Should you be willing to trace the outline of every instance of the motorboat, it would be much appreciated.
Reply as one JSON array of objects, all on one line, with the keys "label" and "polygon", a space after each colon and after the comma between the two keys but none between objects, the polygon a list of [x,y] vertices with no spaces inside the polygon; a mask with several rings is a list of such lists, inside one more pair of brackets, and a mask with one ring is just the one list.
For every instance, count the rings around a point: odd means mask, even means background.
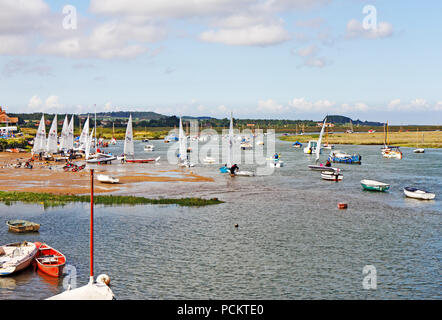
[{"label": "motorboat", "polygon": [[328,160],[335,163],[357,164],[361,164],[362,157],[358,154],[350,154],[337,150],[330,152],[330,154]]}]

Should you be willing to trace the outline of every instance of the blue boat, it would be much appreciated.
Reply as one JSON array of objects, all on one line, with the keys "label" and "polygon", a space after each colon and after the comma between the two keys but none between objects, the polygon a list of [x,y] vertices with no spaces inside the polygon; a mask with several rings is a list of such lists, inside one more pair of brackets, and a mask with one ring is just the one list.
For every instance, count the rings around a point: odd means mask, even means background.
[{"label": "blue boat", "polygon": [[342,151],[332,151],[329,156],[328,160],[335,163],[357,164],[361,164],[361,161],[362,157],[358,154],[353,154],[353,155],[341,152]]},{"label": "blue boat", "polygon": [[292,144],[292,147],[298,148],[302,147],[302,143],[301,143],[298,141],[296,141],[296,142]]},{"label": "blue boat", "polygon": [[222,166],[224,167],[219,168],[221,173],[229,173],[230,172],[228,167],[226,166]]}]

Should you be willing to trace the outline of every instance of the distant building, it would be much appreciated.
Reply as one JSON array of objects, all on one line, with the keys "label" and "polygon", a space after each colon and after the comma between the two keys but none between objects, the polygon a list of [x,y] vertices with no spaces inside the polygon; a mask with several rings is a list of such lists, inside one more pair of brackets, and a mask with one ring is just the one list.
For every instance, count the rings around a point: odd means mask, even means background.
[{"label": "distant building", "polygon": [[[325,123],[325,126],[328,127],[334,127],[334,124],[332,123]],[[322,122],[318,122],[317,125],[317,127],[322,127],[323,123]]]},{"label": "distant building", "polygon": [[0,123],[9,123],[14,124],[18,123],[18,118],[14,117],[10,117],[6,114],[5,110],[4,112],[1,106],[0,108]]}]

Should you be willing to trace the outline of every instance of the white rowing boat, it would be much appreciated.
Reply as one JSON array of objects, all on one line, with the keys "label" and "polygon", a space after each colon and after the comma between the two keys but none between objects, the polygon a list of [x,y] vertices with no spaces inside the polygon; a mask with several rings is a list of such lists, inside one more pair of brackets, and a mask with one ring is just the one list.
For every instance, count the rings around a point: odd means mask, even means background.
[{"label": "white rowing boat", "polygon": [[37,253],[38,249],[36,245],[32,242],[27,242],[25,241],[21,243],[14,243],[5,245],[0,247],[0,276],[6,276],[27,268],[31,263],[35,257]]},{"label": "white rowing boat", "polygon": [[339,171],[334,172],[330,171],[325,171],[321,172],[321,178],[325,180],[331,181],[335,181],[337,182],[342,180],[343,179],[343,175],[338,172]]},{"label": "white rowing boat", "polygon": [[97,180],[103,183],[108,183],[112,184],[119,183],[119,179],[117,178],[102,174],[98,174],[97,176]]},{"label": "white rowing boat", "polygon": [[412,187],[405,187],[403,190],[405,195],[408,197],[416,199],[427,200],[431,200],[435,198],[436,194],[425,190]]}]

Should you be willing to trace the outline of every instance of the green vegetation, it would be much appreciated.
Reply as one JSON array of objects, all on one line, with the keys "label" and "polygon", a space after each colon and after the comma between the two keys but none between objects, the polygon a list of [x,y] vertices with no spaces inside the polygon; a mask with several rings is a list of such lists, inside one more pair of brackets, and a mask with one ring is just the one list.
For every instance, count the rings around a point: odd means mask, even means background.
[{"label": "green vegetation", "polygon": [[[389,126],[388,139],[388,144],[390,145],[406,147],[417,147],[417,145],[421,148],[442,148],[442,131],[419,131],[419,134],[415,131],[399,132],[390,132],[390,128]],[[336,133],[328,135],[328,139],[323,135],[323,144],[328,140],[328,143],[333,144],[367,145],[384,145],[384,132],[366,133],[359,132],[359,133],[348,134],[344,133]],[[319,135],[305,135],[283,136],[279,138],[284,141],[298,141],[302,143],[318,139]]]},{"label": "green vegetation", "polygon": [[[94,198],[94,204],[103,205],[130,205],[153,204],[176,205],[183,206],[196,207],[219,204],[224,202],[214,198],[210,199],[194,198],[168,198],[153,199],[141,197],[129,196],[101,195],[96,195]],[[1,201],[8,205],[15,202],[40,203],[46,207],[57,206],[62,206],[70,202],[90,202],[90,195],[59,195],[47,193],[21,192],[16,192],[0,191],[0,201]]]}]

